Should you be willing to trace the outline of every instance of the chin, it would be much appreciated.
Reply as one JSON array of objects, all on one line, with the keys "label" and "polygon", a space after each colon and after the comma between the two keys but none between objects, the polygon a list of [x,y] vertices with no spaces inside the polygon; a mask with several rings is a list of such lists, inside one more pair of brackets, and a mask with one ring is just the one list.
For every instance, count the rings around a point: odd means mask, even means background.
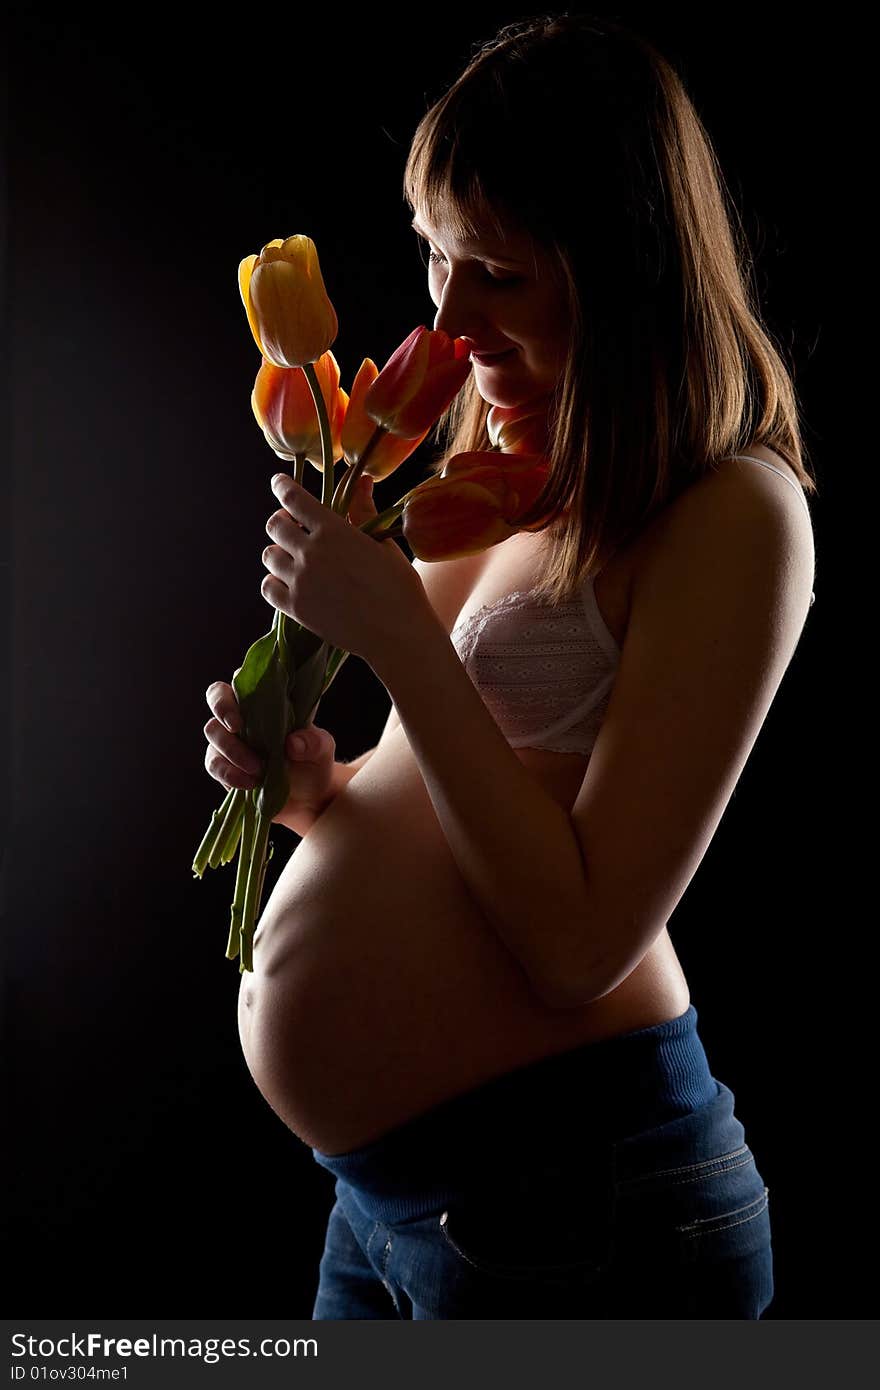
[{"label": "chin", "polygon": [[479,395],[487,404],[509,409],[525,405],[544,393],[544,388],[534,386],[522,385],[518,387],[513,384],[491,383],[478,384]]}]

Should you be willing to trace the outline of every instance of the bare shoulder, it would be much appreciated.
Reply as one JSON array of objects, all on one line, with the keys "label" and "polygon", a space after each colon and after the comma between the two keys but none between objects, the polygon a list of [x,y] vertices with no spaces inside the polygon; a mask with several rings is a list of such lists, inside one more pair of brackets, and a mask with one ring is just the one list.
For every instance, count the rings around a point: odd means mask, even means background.
[{"label": "bare shoulder", "polygon": [[809,509],[806,497],[797,474],[784,458],[764,445],[751,445],[745,452],[746,456],[734,456],[723,460],[708,476],[709,481],[722,478],[734,480],[728,485],[751,487],[769,497],[777,493],[784,501],[794,505],[796,512],[809,522]]},{"label": "bare shoulder", "polygon": [[796,473],[778,454],[764,446],[750,446],[748,459],[730,457],[722,461],[679,496],[650,527],[648,543],[640,547],[631,578],[630,606],[640,603],[656,585],[660,574],[669,574],[676,563],[671,552],[678,552],[680,565],[693,564],[692,581],[701,585],[700,565],[712,568],[726,555],[725,571],[734,587],[746,569],[753,571],[762,558],[767,574],[774,568],[786,579],[795,615],[802,601],[808,608],[816,568],[813,529],[806,498]]}]

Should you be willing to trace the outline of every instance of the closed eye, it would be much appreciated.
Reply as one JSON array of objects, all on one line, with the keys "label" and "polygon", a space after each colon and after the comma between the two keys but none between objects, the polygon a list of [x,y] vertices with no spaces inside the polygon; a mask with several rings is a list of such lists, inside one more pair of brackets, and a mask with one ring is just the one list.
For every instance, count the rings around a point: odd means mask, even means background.
[{"label": "closed eye", "polygon": [[[524,277],[518,275],[500,274],[494,273],[485,267],[485,275],[487,279],[497,284],[511,284],[520,282]],[[430,264],[435,264],[446,263],[446,258],[441,254],[428,247],[428,260]]]}]

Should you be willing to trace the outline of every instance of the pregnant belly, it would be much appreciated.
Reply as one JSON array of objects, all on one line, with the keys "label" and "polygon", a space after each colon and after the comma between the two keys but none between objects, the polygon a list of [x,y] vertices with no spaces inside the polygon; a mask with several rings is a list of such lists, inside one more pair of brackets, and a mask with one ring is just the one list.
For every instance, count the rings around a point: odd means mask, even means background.
[{"label": "pregnant belly", "polygon": [[562,1011],[547,1008],[532,991],[520,966],[477,911],[462,881],[402,731],[388,737],[295,849],[264,908],[255,939],[253,972],[241,976],[239,1030],[247,1066],[265,1099],[293,1132],[323,1153],[339,1153],[366,1143],[444,1099],[527,1062],[591,1039],[645,1026],[684,1011],[683,976],[676,999],[645,990],[646,979],[659,976],[651,953],[614,993],[585,1007]]}]

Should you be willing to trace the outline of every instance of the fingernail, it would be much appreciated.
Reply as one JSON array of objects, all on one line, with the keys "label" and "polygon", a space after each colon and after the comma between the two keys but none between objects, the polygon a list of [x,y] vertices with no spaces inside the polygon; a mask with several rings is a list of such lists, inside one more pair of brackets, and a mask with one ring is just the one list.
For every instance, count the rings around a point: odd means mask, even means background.
[{"label": "fingernail", "polygon": [[306,749],[306,740],[301,736],[293,736],[292,742],[294,750],[298,753],[303,753]]}]

